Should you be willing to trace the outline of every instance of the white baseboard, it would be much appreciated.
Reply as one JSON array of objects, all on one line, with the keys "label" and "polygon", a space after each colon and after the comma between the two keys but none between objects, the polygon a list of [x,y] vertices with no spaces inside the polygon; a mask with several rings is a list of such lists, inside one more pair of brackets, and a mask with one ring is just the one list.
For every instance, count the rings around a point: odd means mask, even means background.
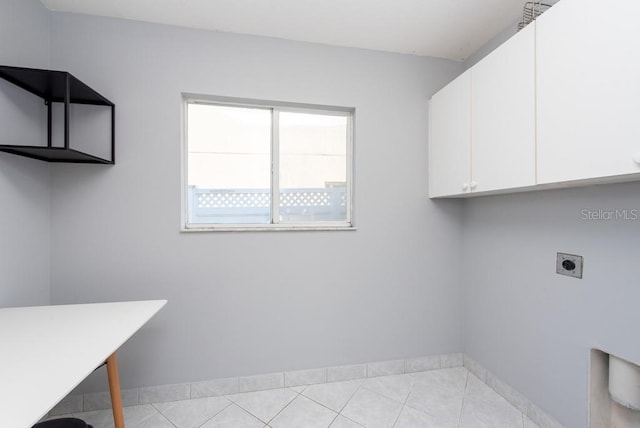
[{"label": "white baseboard", "polygon": [[[514,388],[501,380],[467,355],[460,353],[454,353],[416,358],[374,362],[314,369],[290,371],[177,384],[135,388],[122,390],[123,406],[132,406],[144,404],[175,401],[287,387],[292,387],[374,377],[418,372],[463,366],[494,390],[541,428],[564,428],[562,425]],[[112,408],[109,392],[90,393],[71,395],[65,398],[48,413],[53,416]]]}]

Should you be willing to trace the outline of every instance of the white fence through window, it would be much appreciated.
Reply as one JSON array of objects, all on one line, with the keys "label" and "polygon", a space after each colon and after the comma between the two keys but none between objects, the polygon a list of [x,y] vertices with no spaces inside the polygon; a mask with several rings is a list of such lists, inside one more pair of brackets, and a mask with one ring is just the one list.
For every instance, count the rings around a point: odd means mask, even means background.
[{"label": "white fence through window", "polygon": [[[188,221],[192,224],[262,224],[270,222],[271,214],[270,200],[271,196],[269,189],[221,189],[199,188],[189,185],[188,202]],[[346,221],[347,203],[346,187],[342,185],[321,188],[283,189],[280,193],[279,222],[286,223],[316,221]]]}]

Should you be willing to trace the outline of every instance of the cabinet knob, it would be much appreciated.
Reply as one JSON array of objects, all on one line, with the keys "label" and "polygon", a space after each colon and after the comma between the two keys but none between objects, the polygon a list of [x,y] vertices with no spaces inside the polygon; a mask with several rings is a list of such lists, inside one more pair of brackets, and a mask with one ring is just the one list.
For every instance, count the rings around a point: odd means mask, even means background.
[{"label": "cabinet knob", "polygon": [[470,186],[470,187],[472,190],[476,188],[477,186],[477,182],[473,181],[471,181]]},{"label": "cabinet knob", "polygon": [[638,164],[640,165],[640,152],[637,152],[632,155],[632,157],[633,161]]},{"label": "cabinet knob", "polygon": [[465,183],[462,184],[462,190],[466,191],[467,189],[468,191],[469,185],[469,184],[465,182]]}]

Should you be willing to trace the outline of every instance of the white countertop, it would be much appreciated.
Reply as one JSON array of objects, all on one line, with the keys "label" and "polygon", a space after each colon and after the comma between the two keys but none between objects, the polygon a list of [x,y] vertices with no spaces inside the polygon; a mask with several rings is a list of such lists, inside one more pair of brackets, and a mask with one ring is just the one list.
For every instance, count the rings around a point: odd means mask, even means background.
[{"label": "white countertop", "polygon": [[123,344],[166,304],[166,300],[9,308],[0,309],[0,411],[0,425],[13,428],[30,428]]}]

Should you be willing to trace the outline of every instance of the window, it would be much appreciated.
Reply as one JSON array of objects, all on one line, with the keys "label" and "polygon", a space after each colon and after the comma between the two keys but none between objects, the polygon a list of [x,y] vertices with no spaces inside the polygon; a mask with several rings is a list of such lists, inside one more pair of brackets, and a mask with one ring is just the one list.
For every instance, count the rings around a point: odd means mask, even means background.
[{"label": "window", "polygon": [[247,102],[219,98],[186,97],[185,143],[184,230],[299,229],[352,229],[352,133],[353,109],[310,106],[279,103]]}]

